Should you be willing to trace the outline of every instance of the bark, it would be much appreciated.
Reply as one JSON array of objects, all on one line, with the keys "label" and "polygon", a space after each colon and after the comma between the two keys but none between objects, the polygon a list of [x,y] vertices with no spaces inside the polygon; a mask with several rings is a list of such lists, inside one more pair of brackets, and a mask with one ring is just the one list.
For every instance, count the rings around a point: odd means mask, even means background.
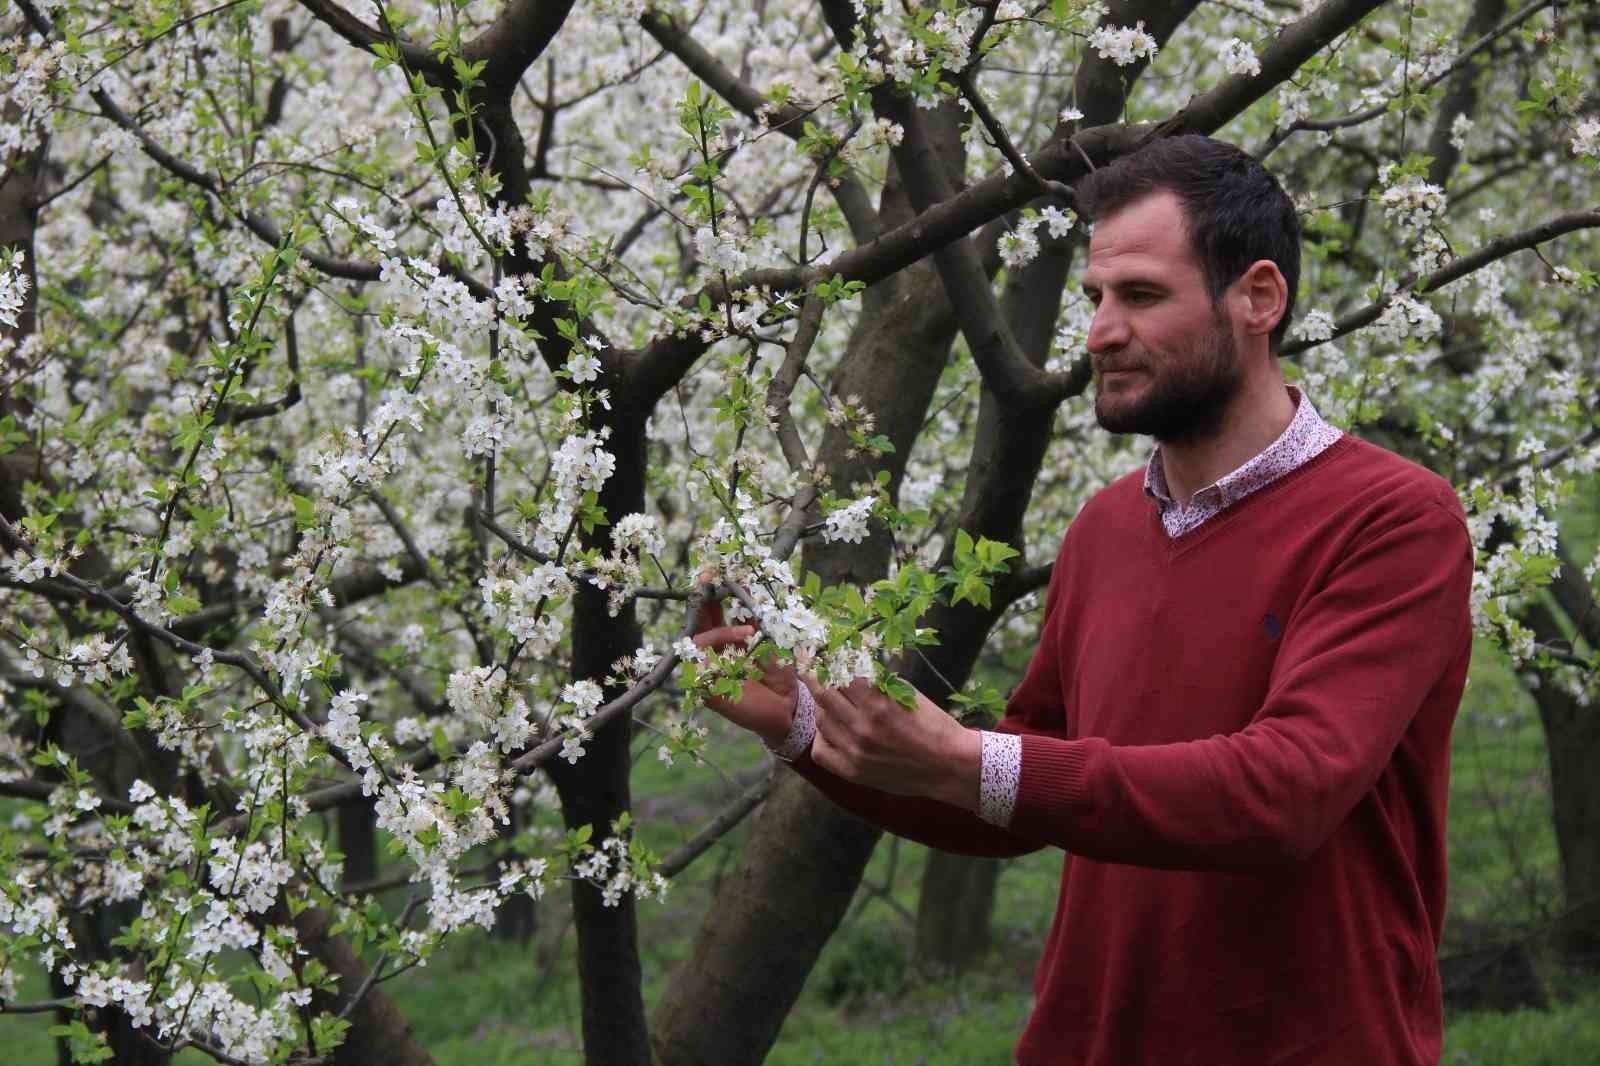
[{"label": "bark", "polygon": [[378,867],[375,812],[371,804],[363,802],[342,805],[337,810],[338,841],[344,860],[343,880],[347,884],[370,882],[377,877]]},{"label": "bark", "polygon": [[313,1003],[318,1009],[338,1012],[349,1009],[348,1020],[352,1023],[344,1042],[333,1055],[333,1066],[365,1066],[380,1062],[388,1066],[432,1066],[431,1054],[415,1039],[407,1019],[376,986],[368,988],[354,1007],[350,1007],[350,999],[361,991],[370,970],[344,939],[330,934],[332,916],[321,908],[311,907],[300,913],[293,921],[303,947],[339,978],[339,994],[331,999],[314,999]]},{"label": "bark", "polygon": [[[1050,439],[1055,408],[1009,410],[987,387],[981,395],[978,425],[959,525],[976,538],[982,535],[1023,549],[1022,521]],[[933,852],[928,858],[920,891],[914,957],[921,963],[960,973],[980,958],[988,946],[996,882],[1004,864],[986,859]],[[1073,256],[1068,241],[1051,241],[1042,248],[1040,257],[1008,287],[1002,306],[1024,352],[1042,363],[1060,304],[1062,287]],[[928,623],[940,633],[939,674],[957,687],[965,684],[1005,600],[997,594],[995,610],[968,605],[937,608]],[[937,703],[944,703],[951,693],[937,675],[923,688]],[[1036,549],[1041,556],[1053,556],[1053,544]]]},{"label": "bark", "polygon": [[[529,942],[538,930],[538,902],[526,893],[517,893],[506,900],[497,913],[492,935],[495,939],[524,942]],[[512,805],[510,815],[510,823],[504,833],[509,840],[524,830],[526,823],[523,808]]]},{"label": "bark", "polygon": [[[35,331],[37,322],[37,273],[34,244],[39,212],[37,205],[44,190],[47,144],[29,152],[19,152],[6,159],[0,182],[0,248],[19,248],[24,256],[24,274],[29,282],[14,328],[0,323],[0,336],[20,346]],[[21,491],[24,481],[38,477],[39,454],[31,445],[25,445],[0,456],[0,512],[13,522],[22,514]],[[13,416],[20,419],[29,409],[14,389],[0,391],[0,417]],[[0,113],[0,121],[12,116]],[[17,358],[15,352],[6,359]]]},{"label": "bark", "polygon": [[734,870],[724,876],[686,959],[673,976],[653,1017],[652,1040],[657,1063],[669,1066],[757,1066],[767,1055],[822,947],[840,923],[882,831],[839,810],[796,775],[785,774],[764,804]]},{"label": "bark", "polygon": [[[767,800],[734,872],[724,878],[684,963],[675,974],[653,1016],[653,1043],[658,1062],[672,1066],[757,1064],[763,1060],[824,945],[842,920],[881,831],[840,810],[798,777],[785,774]],[[891,489],[897,488],[906,455],[919,429],[955,331],[931,270],[918,266],[891,284],[870,290],[859,326],[830,392],[859,395],[897,448],[890,461]],[[808,551],[804,563],[827,583],[872,581],[883,574],[891,548],[881,532],[858,546],[843,545]],[[860,460],[846,459],[842,442],[830,435],[820,456],[835,475],[836,491],[864,471]]]},{"label": "bark", "polygon": [[[1566,964],[1578,969],[1600,972],[1600,778],[1593,770],[1600,758],[1600,716],[1547,676],[1529,685],[1545,731],[1551,778],[1551,797],[1566,907],[1554,931],[1557,953]],[[1525,611],[1524,620],[1540,643],[1564,643],[1568,638],[1553,608],[1538,602]]]},{"label": "bark", "polygon": [[992,914],[997,881],[1004,864],[1003,860],[930,850],[923,876],[916,917],[914,963],[920,971],[940,975],[965,972],[988,952],[992,937]]},{"label": "bark", "polygon": [[[599,889],[575,878],[571,891],[576,931],[585,1057],[590,1066],[646,1066],[650,1058],[638,952],[636,904],[630,893],[613,906],[606,906]],[[547,769],[558,790],[565,822],[569,828],[592,826],[591,843],[598,847],[610,834],[613,822],[630,808],[630,717],[625,715],[610,721],[583,744],[587,752],[576,765],[554,759]],[[613,663],[641,646],[641,630],[631,603],[615,618],[608,611],[605,593],[583,583],[575,597],[573,616],[573,677],[599,679],[611,673]],[[607,483],[599,501],[612,520],[644,509],[644,420],[619,404],[611,423],[613,434],[607,445],[617,458],[616,472]]]}]

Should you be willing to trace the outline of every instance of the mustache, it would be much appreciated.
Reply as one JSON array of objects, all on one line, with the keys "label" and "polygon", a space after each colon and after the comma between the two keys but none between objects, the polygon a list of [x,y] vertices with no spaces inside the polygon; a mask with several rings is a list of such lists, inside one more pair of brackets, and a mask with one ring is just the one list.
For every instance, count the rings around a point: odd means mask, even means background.
[{"label": "mustache", "polygon": [[1091,364],[1095,373],[1100,374],[1133,371],[1146,369],[1142,363],[1109,363],[1092,359]]}]

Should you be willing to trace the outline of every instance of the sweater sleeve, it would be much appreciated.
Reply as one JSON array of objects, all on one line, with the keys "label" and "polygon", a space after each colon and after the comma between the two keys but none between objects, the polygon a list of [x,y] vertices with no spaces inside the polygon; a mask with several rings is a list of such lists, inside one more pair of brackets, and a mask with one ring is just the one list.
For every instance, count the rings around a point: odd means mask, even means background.
[{"label": "sweater sleeve", "polygon": [[808,753],[792,763],[792,767],[840,807],[898,836],[948,852],[989,857],[1012,857],[1040,849],[1046,842],[1029,838],[983,821],[976,814],[937,801],[888,793],[844,780],[816,765]]},{"label": "sweater sleeve", "polygon": [[1168,868],[1235,869],[1302,860],[1325,842],[1379,777],[1428,694],[1463,663],[1471,640],[1468,604],[1473,558],[1464,523],[1453,503],[1433,499],[1360,537],[1287,625],[1264,703],[1239,732],[1190,741],[1142,746],[1114,746],[1100,738],[1066,740],[1039,733],[1024,734],[1021,784],[1010,830],[1097,860]]}]

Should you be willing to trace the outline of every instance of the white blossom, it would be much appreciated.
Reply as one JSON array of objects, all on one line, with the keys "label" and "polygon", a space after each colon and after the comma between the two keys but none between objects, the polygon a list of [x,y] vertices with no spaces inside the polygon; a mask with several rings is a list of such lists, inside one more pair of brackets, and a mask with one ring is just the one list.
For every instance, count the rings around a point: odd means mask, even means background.
[{"label": "white blossom", "polygon": [[876,502],[876,497],[865,497],[829,512],[824,519],[823,539],[829,542],[841,541],[851,543],[859,543],[869,535],[868,523]]},{"label": "white blossom", "polygon": [[1116,27],[1102,26],[1093,31],[1089,38],[1089,44],[1100,58],[1109,59],[1118,66],[1130,65],[1142,58],[1153,58],[1158,49],[1155,39],[1144,30],[1144,23],[1141,19],[1134,27]]},{"label": "white blossom", "polygon": [[1251,45],[1238,37],[1231,37],[1223,44],[1220,55],[1220,59],[1225,70],[1231,75],[1258,76],[1261,71],[1260,61]]},{"label": "white blossom", "polygon": [[1581,157],[1600,158],[1600,118],[1589,117],[1581,120],[1576,124],[1570,146],[1574,154]]}]

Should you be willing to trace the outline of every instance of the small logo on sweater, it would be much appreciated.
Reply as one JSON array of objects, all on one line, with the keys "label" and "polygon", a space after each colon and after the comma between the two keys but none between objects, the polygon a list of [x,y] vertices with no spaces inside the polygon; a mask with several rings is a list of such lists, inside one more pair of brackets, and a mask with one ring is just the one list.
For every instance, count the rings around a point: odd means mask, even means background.
[{"label": "small logo on sweater", "polygon": [[1262,624],[1270,640],[1276,640],[1281,636],[1283,625],[1275,613],[1268,612],[1262,618]]}]

